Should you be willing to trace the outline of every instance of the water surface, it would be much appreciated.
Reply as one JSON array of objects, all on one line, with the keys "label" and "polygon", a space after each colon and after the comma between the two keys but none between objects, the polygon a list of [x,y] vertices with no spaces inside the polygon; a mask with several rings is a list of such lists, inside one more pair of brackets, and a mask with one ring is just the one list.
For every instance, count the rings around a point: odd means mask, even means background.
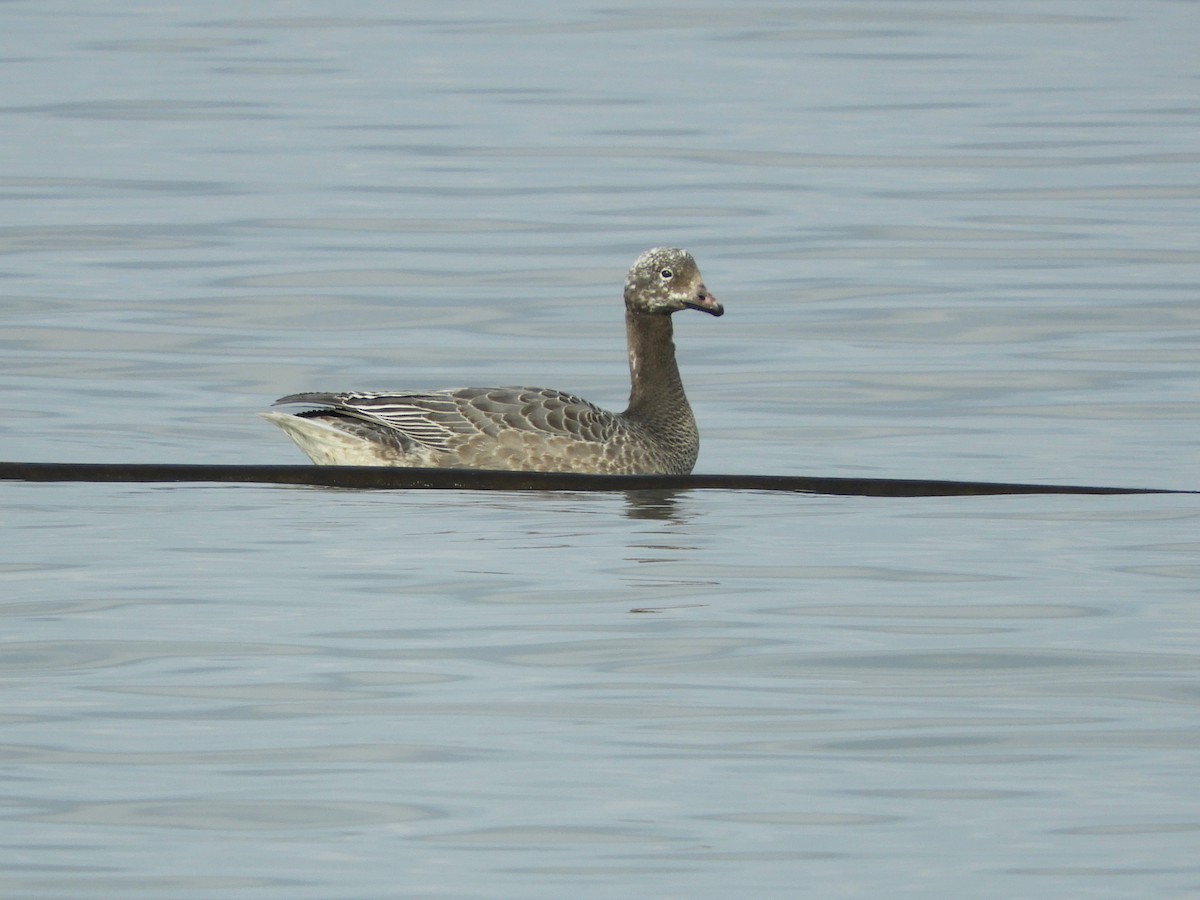
[{"label": "water surface", "polygon": [[[1,457],[28,461],[294,463],[301,455],[253,412],[295,390],[527,383],[563,388],[619,408],[627,390],[619,294],[625,268],[646,246],[687,245],[728,315],[677,318],[681,366],[704,435],[699,471],[1200,487],[1196,394],[1200,355],[1196,7],[1186,3],[711,5],[358,4],[347,12],[308,2],[101,10],[88,3],[4,5],[0,253]],[[253,486],[7,484],[2,491],[0,761],[0,894],[25,897],[580,897],[879,896],[1187,896],[1200,890],[1197,503],[1189,496],[867,499],[702,491],[665,496],[361,492]]]}]

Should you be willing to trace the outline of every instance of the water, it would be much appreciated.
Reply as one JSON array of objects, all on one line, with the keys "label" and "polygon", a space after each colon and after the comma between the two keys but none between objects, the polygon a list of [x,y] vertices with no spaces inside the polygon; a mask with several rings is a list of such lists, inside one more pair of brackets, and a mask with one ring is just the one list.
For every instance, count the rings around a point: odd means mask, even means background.
[{"label": "water", "polygon": [[[728,315],[677,319],[681,362],[703,435],[699,471],[1199,487],[1198,369],[1196,6],[1184,3],[734,5],[357,5],[346,14],[306,2],[99,10],[91,3],[4,5],[0,357],[4,459],[114,462],[299,463],[298,451],[252,413],[294,390],[526,382],[571,390],[618,408],[626,391],[618,288],[629,261],[655,243],[689,246]],[[699,492],[660,496],[360,492],[240,486],[9,484],[2,487],[0,895],[16,897],[658,897],[1189,896],[1200,893],[1197,503],[1189,496],[866,499]]]}]

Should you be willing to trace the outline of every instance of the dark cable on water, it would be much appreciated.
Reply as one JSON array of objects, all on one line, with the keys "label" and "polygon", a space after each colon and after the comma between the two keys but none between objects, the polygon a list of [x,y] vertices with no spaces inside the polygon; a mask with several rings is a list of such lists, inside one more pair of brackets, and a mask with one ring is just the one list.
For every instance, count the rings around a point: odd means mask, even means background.
[{"label": "dark cable on water", "polygon": [[1198,492],[1165,489],[935,480],[743,475],[592,475],[588,474],[359,466],[50,463],[0,462],[0,479],[39,482],[210,483],[270,484],[381,490],[610,491],[679,490],[707,489],[885,497],[961,496],[1036,494],[1100,495],[1157,494],[1192,494]]}]

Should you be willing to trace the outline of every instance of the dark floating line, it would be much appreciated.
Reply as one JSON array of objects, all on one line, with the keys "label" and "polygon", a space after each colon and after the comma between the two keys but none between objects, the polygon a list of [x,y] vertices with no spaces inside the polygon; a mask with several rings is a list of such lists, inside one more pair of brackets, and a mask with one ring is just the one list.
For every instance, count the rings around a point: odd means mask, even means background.
[{"label": "dark floating line", "polygon": [[1031,494],[1108,495],[1149,494],[1193,494],[1199,492],[1163,489],[899,479],[733,475],[590,475],[584,474],[357,466],[160,464],[99,464],[0,462],[0,480],[51,482],[214,483],[247,483],[315,486],[360,489],[546,491],[676,491],[702,489],[785,492],[882,497],[961,496]]}]

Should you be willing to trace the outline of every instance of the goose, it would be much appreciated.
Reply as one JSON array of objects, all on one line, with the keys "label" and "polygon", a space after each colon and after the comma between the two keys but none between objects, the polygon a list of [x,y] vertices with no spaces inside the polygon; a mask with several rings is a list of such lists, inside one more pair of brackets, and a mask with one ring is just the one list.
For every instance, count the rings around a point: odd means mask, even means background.
[{"label": "goose", "polygon": [[642,252],[629,271],[624,288],[625,313],[631,390],[627,409],[613,413],[571,394],[538,387],[473,387],[423,392],[306,392],[281,397],[272,406],[304,406],[297,412],[268,411],[260,414],[283,430],[315,464],[453,468],[605,474],[688,474],[694,467],[699,447],[698,431],[676,362],[671,315],[688,308],[720,317],[725,309],[706,288],[693,256],[683,249],[660,247]]}]

